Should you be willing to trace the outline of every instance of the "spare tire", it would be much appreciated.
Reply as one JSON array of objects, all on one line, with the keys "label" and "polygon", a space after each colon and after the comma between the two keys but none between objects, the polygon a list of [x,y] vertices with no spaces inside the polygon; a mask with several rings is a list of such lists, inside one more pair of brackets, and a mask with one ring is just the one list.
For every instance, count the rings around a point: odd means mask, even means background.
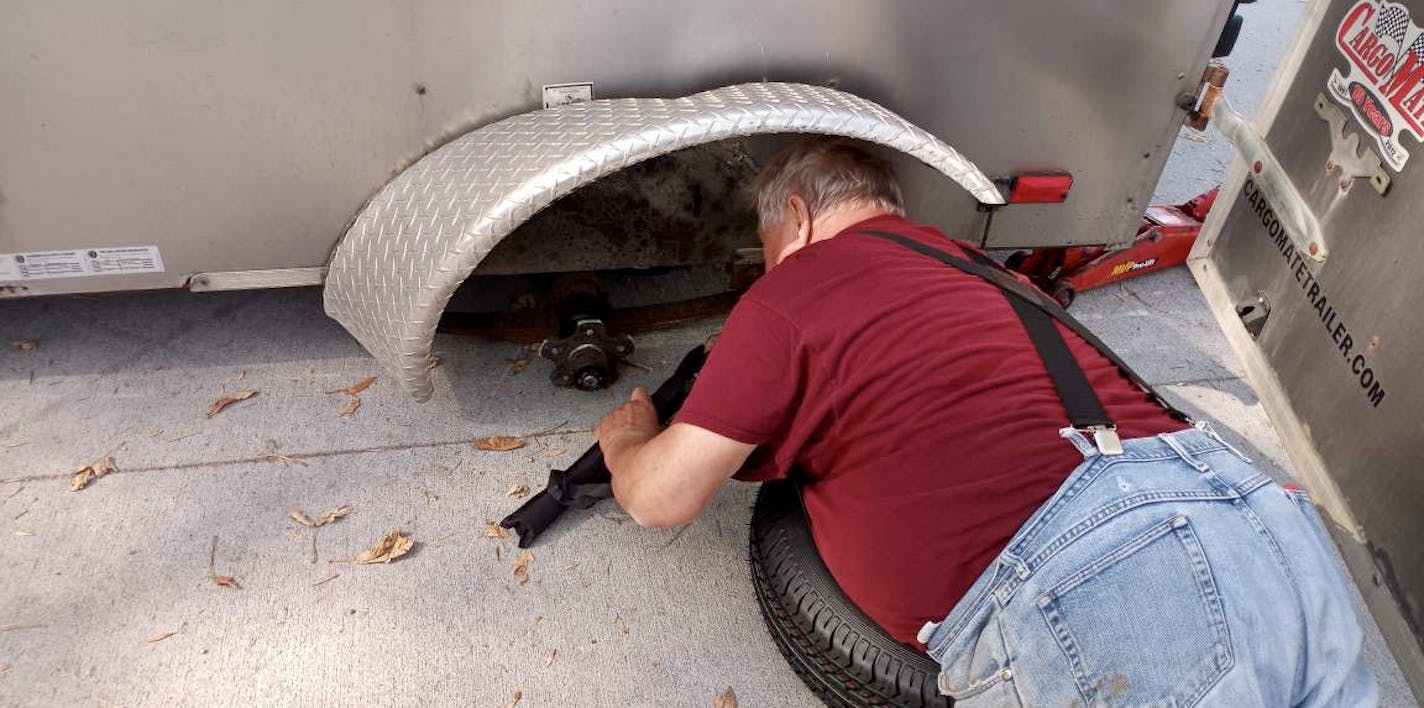
[{"label": "spare tire", "polygon": [[952,706],[952,701],[938,693],[936,680],[940,667],[928,656],[891,638],[850,601],[833,579],[815,547],[798,488],[792,481],[766,483],[760,489],[753,513],[750,549],[751,570],[756,596],[764,618],[777,647],[800,678],[830,706],[900,706],[918,708]]}]

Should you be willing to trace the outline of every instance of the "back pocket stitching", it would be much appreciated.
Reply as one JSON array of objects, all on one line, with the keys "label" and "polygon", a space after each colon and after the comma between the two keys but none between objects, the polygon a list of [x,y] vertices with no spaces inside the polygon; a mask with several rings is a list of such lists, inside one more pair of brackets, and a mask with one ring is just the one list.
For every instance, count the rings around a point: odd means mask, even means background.
[{"label": "back pocket stitching", "polygon": [[1170,533],[1177,537],[1192,568],[1198,592],[1210,617],[1215,643],[1211,648],[1217,671],[1202,679],[1194,692],[1181,705],[1193,706],[1232,666],[1235,660],[1230,648],[1230,634],[1218,590],[1204,551],[1187,518],[1179,514],[1151,527],[1041,594],[1036,601],[1049,628],[1071,666],[1074,679],[1085,701],[1091,703],[1095,690],[1082,659],[1082,652],[1058,609],[1058,599],[1108,568]]}]

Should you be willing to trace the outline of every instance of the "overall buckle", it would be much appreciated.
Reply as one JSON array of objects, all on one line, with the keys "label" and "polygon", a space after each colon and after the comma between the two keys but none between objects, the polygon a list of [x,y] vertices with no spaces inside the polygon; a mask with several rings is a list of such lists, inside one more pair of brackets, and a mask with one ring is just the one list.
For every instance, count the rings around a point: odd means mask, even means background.
[{"label": "overall buckle", "polygon": [[1090,433],[1095,446],[1100,454],[1106,456],[1114,456],[1124,454],[1124,449],[1115,425],[1101,425],[1089,426],[1080,430],[1085,433]]}]

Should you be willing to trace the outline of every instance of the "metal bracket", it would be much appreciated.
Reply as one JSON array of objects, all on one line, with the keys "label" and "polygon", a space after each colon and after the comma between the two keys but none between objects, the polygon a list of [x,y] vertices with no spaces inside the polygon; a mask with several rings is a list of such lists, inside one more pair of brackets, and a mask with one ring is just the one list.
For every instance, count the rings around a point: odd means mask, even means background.
[{"label": "metal bracket", "polygon": [[1243,117],[1233,110],[1219,87],[1205,85],[1209,100],[1203,101],[1204,110],[1210,110],[1211,123],[1234,146],[1245,161],[1253,179],[1274,210],[1296,248],[1313,261],[1323,262],[1327,259],[1328,251],[1318,220],[1305,201],[1261,134]]},{"label": "metal bracket", "polygon": [[1359,149],[1360,138],[1358,133],[1346,131],[1347,117],[1342,109],[1332,102],[1323,94],[1318,94],[1315,100],[1315,113],[1330,126],[1331,152],[1325,167],[1326,172],[1331,172],[1338,168],[1342,174],[1341,190],[1347,190],[1351,180],[1358,178],[1367,178],[1377,193],[1384,197],[1391,184],[1391,177],[1383,165],[1381,159],[1372,148],[1366,147],[1362,154]]},{"label": "metal bracket", "polygon": [[320,285],[325,281],[326,267],[299,267],[280,269],[264,269],[197,273],[189,278],[187,285],[190,291],[197,292],[311,286]]},{"label": "metal bracket", "polygon": [[1242,301],[1236,305],[1235,311],[1248,334],[1254,339],[1259,338],[1271,313],[1270,303],[1263,292],[1258,291],[1255,296]]}]

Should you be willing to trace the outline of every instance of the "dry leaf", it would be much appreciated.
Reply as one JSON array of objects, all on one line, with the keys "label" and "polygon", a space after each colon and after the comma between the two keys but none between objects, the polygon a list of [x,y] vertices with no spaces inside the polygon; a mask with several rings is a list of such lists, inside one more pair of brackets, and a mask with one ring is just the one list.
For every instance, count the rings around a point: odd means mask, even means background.
[{"label": "dry leaf", "polygon": [[503,708],[514,708],[519,703],[522,698],[522,691],[515,691],[512,698],[504,704]]},{"label": "dry leaf", "polygon": [[340,506],[322,512],[315,521],[315,526],[324,526],[346,516],[352,512],[353,508],[349,506]]},{"label": "dry leaf", "polygon": [[725,690],[714,699],[714,708],[737,708],[737,698],[731,686],[727,686]]},{"label": "dry leaf", "polygon": [[216,575],[211,578],[214,583],[221,587],[226,587],[236,589],[241,589],[236,580],[230,576],[216,576]]},{"label": "dry leaf", "polygon": [[78,491],[84,489],[92,481],[117,470],[113,457],[109,456],[98,462],[76,469],[73,473],[71,484],[71,491]]},{"label": "dry leaf", "polygon": [[474,444],[476,449],[486,451],[496,451],[501,452],[510,451],[524,447],[526,443],[523,439],[516,437],[498,436],[477,439]]},{"label": "dry leaf", "polygon": [[512,567],[514,577],[520,585],[526,584],[529,578],[528,571],[529,566],[534,558],[531,552],[525,551],[517,557]]},{"label": "dry leaf", "polygon": [[360,408],[362,401],[359,397],[353,397],[339,410],[338,415],[340,417],[351,417]]},{"label": "dry leaf", "polygon": [[205,418],[211,418],[219,412],[231,404],[240,401],[249,399],[258,392],[254,390],[243,390],[224,395],[212,404],[205,414]]},{"label": "dry leaf", "polygon": [[530,491],[528,485],[524,483],[517,483],[510,488],[507,492],[507,496],[517,498],[521,498],[527,495]]},{"label": "dry leaf", "polygon": [[441,364],[441,359],[437,356],[431,355],[427,357],[425,368],[427,371],[437,367]]},{"label": "dry leaf", "polygon": [[521,358],[506,360],[510,363],[509,370],[510,375],[519,375],[528,366],[529,362],[528,358],[521,357]]},{"label": "dry leaf", "polygon": [[376,380],[377,376],[370,376],[355,384],[328,392],[329,394],[344,393],[349,396],[356,396],[364,391],[372,385]]},{"label": "dry leaf", "polygon": [[553,662],[557,653],[556,649],[549,651],[545,653],[544,657],[544,663],[546,667],[550,666]]},{"label": "dry leaf", "polygon": [[165,640],[166,639],[177,634],[178,630],[159,634],[148,637],[145,641],[148,643],[153,643]]},{"label": "dry leaf", "polygon": [[629,629],[625,620],[618,615],[615,615],[614,622],[615,627],[617,628],[620,634],[625,635],[629,634]]},{"label": "dry leaf", "polygon": [[352,512],[352,507],[346,506],[341,506],[321,512],[315,520],[299,509],[294,509],[288,514],[293,521],[311,529],[331,523]]},{"label": "dry leaf", "polygon": [[509,531],[493,521],[486,521],[484,527],[484,536],[488,538],[507,538],[509,535]]},{"label": "dry leaf", "polygon": [[17,340],[10,343],[16,349],[23,352],[34,351],[38,346],[38,342],[35,340]]},{"label": "dry leaf", "polygon": [[412,539],[403,535],[401,529],[392,529],[384,538],[365,550],[354,559],[352,563],[359,564],[387,563],[406,554],[415,543]]}]

